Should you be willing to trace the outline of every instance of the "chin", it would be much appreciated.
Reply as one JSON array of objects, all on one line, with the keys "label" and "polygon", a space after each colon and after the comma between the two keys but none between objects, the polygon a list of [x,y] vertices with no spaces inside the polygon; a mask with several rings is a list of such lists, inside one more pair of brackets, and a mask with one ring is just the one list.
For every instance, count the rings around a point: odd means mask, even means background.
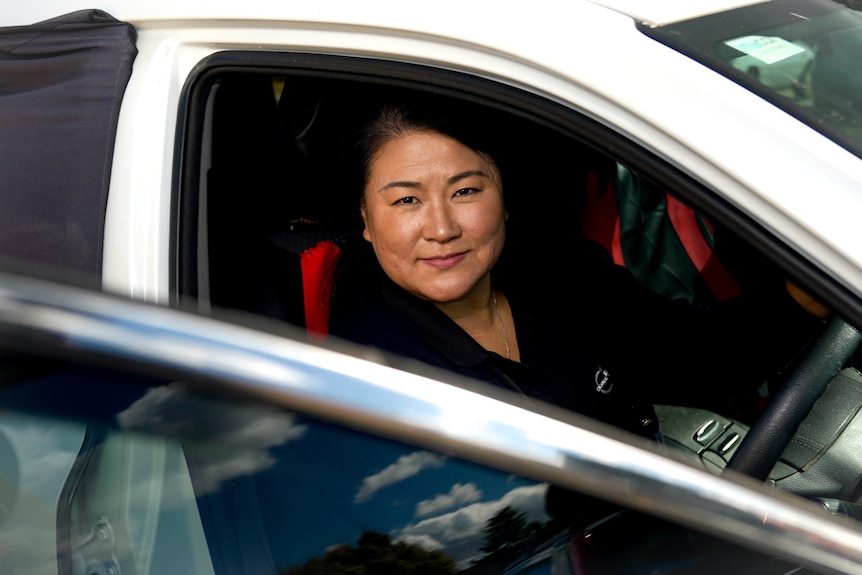
[{"label": "chin", "polygon": [[444,290],[432,290],[421,292],[420,298],[421,297],[438,304],[447,304],[457,302],[466,299],[469,293],[469,289],[446,289]]}]

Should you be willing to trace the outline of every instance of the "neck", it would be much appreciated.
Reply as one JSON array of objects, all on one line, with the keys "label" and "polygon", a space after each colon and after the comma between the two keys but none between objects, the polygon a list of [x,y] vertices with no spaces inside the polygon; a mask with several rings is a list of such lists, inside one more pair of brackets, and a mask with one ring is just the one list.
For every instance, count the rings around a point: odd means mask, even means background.
[{"label": "neck", "polygon": [[[508,313],[503,311],[504,297],[493,290],[488,279],[482,290],[474,290],[475,295],[458,301],[445,304],[434,304],[457,324],[479,344],[486,349],[509,359],[518,358],[517,345],[512,343],[514,339],[514,326]],[[507,329],[506,323],[510,324]]]},{"label": "neck", "polygon": [[434,304],[445,314],[456,323],[473,336],[473,331],[484,331],[493,325],[496,321],[496,314],[493,303],[493,296],[490,278],[485,278],[467,296],[456,301]]}]

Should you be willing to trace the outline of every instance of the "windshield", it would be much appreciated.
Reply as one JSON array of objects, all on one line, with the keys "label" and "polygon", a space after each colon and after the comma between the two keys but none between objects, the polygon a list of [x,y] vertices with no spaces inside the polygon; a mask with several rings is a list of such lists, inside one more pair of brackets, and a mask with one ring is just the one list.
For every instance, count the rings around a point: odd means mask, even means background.
[{"label": "windshield", "polygon": [[777,0],[655,28],[641,27],[644,33],[708,66],[743,85],[779,106],[862,158],[862,76],[859,72],[859,63],[862,56],[862,0]]}]

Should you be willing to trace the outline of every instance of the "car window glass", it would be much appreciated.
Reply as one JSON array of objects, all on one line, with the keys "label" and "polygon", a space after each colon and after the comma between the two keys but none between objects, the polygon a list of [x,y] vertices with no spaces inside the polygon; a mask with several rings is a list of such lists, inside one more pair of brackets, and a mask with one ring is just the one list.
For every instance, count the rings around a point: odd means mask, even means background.
[{"label": "car window glass", "polygon": [[753,90],[858,155],[862,153],[862,105],[858,75],[854,73],[862,44],[862,14],[855,2],[814,2],[802,0],[781,0],[652,28],[642,27],[642,31],[696,59]]},{"label": "car window glass", "polygon": [[680,573],[722,561],[783,574],[788,566],[782,562],[567,491],[561,499],[578,502],[576,514],[554,519],[547,512],[561,501],[551,504],[549,485],[403,443],[395,442],[270,407],[198,394],[180,382],[163,382],[130,374],[67,365],[0,389],[0,429],[4,443],[0,567],[8,574],[175,573],[316,573],[359,569],[368,573],[501,573],[509,566],[512,573],[546,572],[549,564],[577,573],[576,563],[623,573],[681,562]]}]

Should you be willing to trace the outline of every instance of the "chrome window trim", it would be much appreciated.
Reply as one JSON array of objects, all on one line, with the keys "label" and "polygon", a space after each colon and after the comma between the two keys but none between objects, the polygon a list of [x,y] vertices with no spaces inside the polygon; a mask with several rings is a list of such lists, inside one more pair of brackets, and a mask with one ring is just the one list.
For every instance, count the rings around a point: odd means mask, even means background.
[{"label": "chrome window trim", "polygon": [[547,406],[522,407],[528,402],[493,389],[481,394],[464,387],[400,371],[366,359],[239,325],[23,277],[0,273],[0,346],[10,349],[39,349],[62,356],[71,354],[174,371],[192,378],[196,373],[210,379],[202,390],[238,395],[330,420],[340,424],[435,449],[540,480],[587,492],[634,509],[664,517],[751,547],[836,573],[862,573],[862,529],[795,497],[772,491],[746,478],[720,478],[662,455],[650,442],[633,440],[584,418]]}]

